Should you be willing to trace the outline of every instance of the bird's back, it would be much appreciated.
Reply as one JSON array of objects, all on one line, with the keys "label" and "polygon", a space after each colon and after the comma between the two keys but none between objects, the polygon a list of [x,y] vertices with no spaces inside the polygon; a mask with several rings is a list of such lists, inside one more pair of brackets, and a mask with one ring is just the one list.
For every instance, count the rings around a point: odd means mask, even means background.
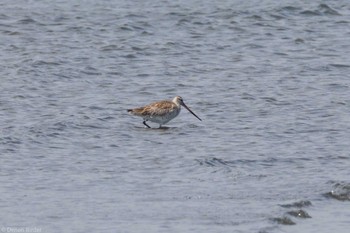
[{"label": "bird's back", "polygon": [[164,101],[155,102],[150,104],[143,107],[132,109],[128,109],[127,111],[134,115],[143,117],[158,116],[162,117],[174,111],[176,111],[178,110],[178,106],[174,103],[171,101],[164,100]]}]

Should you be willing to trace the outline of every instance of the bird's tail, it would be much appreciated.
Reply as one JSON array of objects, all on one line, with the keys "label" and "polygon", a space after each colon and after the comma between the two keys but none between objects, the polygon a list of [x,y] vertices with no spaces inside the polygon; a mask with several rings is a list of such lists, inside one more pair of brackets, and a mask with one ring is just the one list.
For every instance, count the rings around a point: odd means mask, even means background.
[{"label": "bird's tail", "polygon": [[127,109],[127,112],[132,112],[134,110],[130,109]]}]

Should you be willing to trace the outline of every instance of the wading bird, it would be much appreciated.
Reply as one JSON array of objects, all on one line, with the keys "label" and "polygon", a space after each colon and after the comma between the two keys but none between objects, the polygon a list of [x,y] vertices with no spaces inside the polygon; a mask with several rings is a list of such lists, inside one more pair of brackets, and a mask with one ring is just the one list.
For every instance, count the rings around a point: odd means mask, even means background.
[{"label": "wading bird", "polygon": [[132,109],[128,109],[127,111],[133,115],[138,116],[143,118],[143,124],[149,128],[152,128],[145,122],[149,121],[153,122],[158,123],[160,128],[171,120],[175,118],[179,114],[181,110],[181,106],[185,107],[188,111],[201,121],[202,121],[198,116],[187,107],[183,101],[182,97],[178,96],[176,96],[172,101],[168,100],[165,100],[157,102],[152,103],[143,107]]}]

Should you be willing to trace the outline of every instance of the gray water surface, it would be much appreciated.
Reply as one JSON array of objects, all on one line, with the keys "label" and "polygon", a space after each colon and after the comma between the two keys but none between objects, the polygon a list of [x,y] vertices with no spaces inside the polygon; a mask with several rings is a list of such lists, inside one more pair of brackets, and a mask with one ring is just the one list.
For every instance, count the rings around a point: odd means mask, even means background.
[{"label": "gray water surface", "polygon": [[[333,1],[268,1],[209,1],[205,0],[151,1],[64,0],[56,1],[3,0],[0,4],[0,81],[0,194],[0,226],[2,232],[93,232],[315,232],[348,232],[350,225],[350,61],[350,4],[347,0]],[[142,106],[155,101],[172,98],[181,95],[186,103],[203,121],[199,121],[185,110],[164,129],[157,129],[158,125],[150,123],[153,129],[145,129],[141,119],[127,114],[126,109]]]}]

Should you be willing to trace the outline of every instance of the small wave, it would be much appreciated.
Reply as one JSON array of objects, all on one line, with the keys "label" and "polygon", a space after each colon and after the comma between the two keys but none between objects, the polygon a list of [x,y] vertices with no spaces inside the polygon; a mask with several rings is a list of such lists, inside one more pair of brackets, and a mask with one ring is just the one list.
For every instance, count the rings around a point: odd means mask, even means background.
[{"label": "small wave", "polygon": [[230,166],[229,162],[225,161],[224,160],[213,157],[214,158],[209,158],[202,160],[197,160],[197,163],[198,161],[200,165],[204,165],[212,167],[223,166]]},{"label": "small wave", "polygon": [[7,136],[5,137],[0,138],[0,144],[6,145],[7,144],[20,144],[23,142],[18,138]]},{"label": "small wave", "polygon": [[202,160],[197,160],[202,162],[201,165],[206,165],[204,164],[213,165],[224,165],[233,167],[234,166],[240,164],[240,165],[256,163],[260,163],[262,164],[266,162],[271,162],[271,159],[261,160],[263,161],[245,159],[231,160],[226,160],[213,157],[214,158],[209,158]]},{"label": "small wave", "polygon": [[308,201],[303,201],[302,199],[302,201],[291,203],[293,204],[286,204],[280,205],[281,207],[288,208],[295,208],[293,207],[300,208],[307,207],[312,205],[312,203],[311,202],[307,200]]},{"label": "small wave", "polygon": [[99,72],[99,70],[91,66],[87,66],[86,68],[85,66],[85,69],[81,71],[83,74],[92,75],[100,75],[103,73]]},{"label": "small wave", "polygon": [[34,67],[41,66],[57,66],[61,64],[59,62],[49,61],[39,60],[34,61],[32,64]]},{"label": "small wave", "polygon": [[2,13],[0,15],[0,19],[3,20],[10,19],[10,17],[9,16]]},{"label": "small wave", "polygon": [[336,183],[333,185],[333,189],[331,191],[324,194],[325,197],[335,199],[341,201],[350,201],[350,183],[342,182],[338,183]]},{"label": "small wave", "polygon": [[287,212],[287,214],[288,214],[294,217],[303,218],[311,218],[311,216],[305,211],[301,209],[297,210],[295,210]]},{"label": "small wave", "polygon": [[134,59],[138,57],[134,54],[128,54],[121,57],[129,59]]},{"label": "small wave", "polygon": [[295,15],[299,13],[302,9],[303,8],[291,6],[284,6],[286,7],[277,8],[271,16],[274,18],[279,19],[285,18],[291,15]]},{"label": "small wave", "polygon": [[29,24],[36,23],[38,22],[33,19],[29,17],[26,17],[26,18],[18,20],[17,22],[20,24]]},{"label": "small wave", "polygon": [[21,33],[16,31],[11,31],[7,30],[2,32],[5,34],[10,35],[21,35]]},{"label": "small wave", "polygon": [[54,123],[50,129],[57,131],[63,131],[70,126],[69,125],[69,124],[65,122],[56,122],[58,123]]},{"label": "small wave", "polygon": [[323,14],[330,15],[342,15],[339,12],[333,9],[326,4],[320,4],[318,8]]},{"label": "small wave", "polygon": [[318,11],[316,9],[315,11],[309,10],[305,10],[300,12],[301,15],[310,16],[318,16],[322,14]]},{"label": "small wave", "polygon": [[135,51],[144,51],[145,49],[135,46],[132,46],[131,49]]},{"label": "small wave", "polygon": [[348,90],[349,88],[349,86],[344,84],[336,83],[332,83],[327,85],[330,89],[339,90]]},{"label": "small wave", "polygon": [[300,8],[292,6],[285,6],[287,7],[282,7],[281,10],[284,11],[294,12],[300,10]]},{"label": "small wave", "polygon": [[112,44],[110,45],[103,46],[99,49],[102,51],[114,51],[120,48],[119,47],[119,46]]},{"label": "small wave", "polygon": [[305,42],[303,39],[299,38],[298,38],[293,41],[297,44],[301,44]]},{"label": "small wave", "polygon": [[350,65],[346,64],[330,64],[330,66],[338,68],[350,68]]},{"label": "small wave", "polygon": [[311,218],[311,216],[304,210],[302,208],[308,207],[312,205],[312,203],[310,201],[306,200],[303,200],[289,204],[285,204],[279,205],[284,208],[293,209],[284,213],[281,217],[272,218],[272,220],[278,223],[278,224],[287,225],[294,225],[296,224],[295,220],[297,219],[295,218],[300,218],[304,219]]},{"label": "small wave", "polygon": [[124,25],[120,27],[121,30],[126,31],[133,31],[132,27],[131,27],[127,25]]},{"label": "small wave", "polygon": [[272,221],[279,223],[277,224],[288,225],[295,225],[296,223],[289,218],[290,217],[285,216],[284,217],[272,218]]},{"label": "small wave", "polygon": [[300,12],[300,14],[308,16],[312,16],[329,15],[337,16],[342,15],[339,12],[333,9],[326,4],[320,4],[317,9],[313,10],[305,10]]}]

